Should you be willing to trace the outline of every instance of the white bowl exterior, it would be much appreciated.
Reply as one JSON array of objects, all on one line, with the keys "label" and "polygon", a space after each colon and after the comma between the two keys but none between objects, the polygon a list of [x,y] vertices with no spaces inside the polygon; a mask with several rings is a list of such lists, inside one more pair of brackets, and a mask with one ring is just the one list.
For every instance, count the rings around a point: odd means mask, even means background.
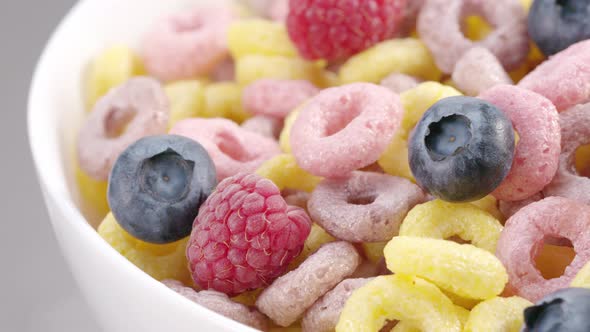
[{"label": "white bowl exterior", "polygon": [[76,206],[77,192],[73,175],[74,139],[84,115],[82,91],[83,73],[88,60],[101,49],[115,43],[124,43],[136,47],[141,35],[152,22],[163,14],[199,5],[220,5],[228,1],[209,0],[86,0],[78,3],[62,23],[48,44],[39,62],[31,87],[28,118],[29,138],[43,194],[57,239],[76,280],[100,323],[106,331],[179,331],[256,331],[187,300],[150,277],[125,259],[99,237],[95,231],[86,221]]}]

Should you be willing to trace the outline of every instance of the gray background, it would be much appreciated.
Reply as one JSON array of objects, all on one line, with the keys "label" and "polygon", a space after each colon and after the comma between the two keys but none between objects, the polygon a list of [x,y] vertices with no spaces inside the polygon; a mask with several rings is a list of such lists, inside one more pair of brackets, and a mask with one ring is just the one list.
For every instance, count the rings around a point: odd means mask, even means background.
[{"label": "gray background", "polygon": [[37,184],[27,140],[26,125],[26,104],[28,89],[35,63],[52,31],[59,21],[76,1],[72,0],[0,0],[0,187],[0,331],[31,331],[54,332],[82,331],[95,332],[99,331],[66,266],[57,246]]}]

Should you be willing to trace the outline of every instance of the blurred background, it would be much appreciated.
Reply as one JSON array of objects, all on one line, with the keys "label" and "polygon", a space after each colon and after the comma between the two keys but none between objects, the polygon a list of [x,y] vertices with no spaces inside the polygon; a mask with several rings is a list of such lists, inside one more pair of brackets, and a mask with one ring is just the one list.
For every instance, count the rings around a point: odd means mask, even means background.
[{"label": "blurred background", "polygon": [[38,186],[27,141],[26,120],[26,110],[29,85],[37,59],[50,35],[60,20],[76,2],[75,0],[21,0],[17,1],[0,1],[0,154],[0,254],[0,331],[61,332],[77,331],[100,332],[59,251]]}]

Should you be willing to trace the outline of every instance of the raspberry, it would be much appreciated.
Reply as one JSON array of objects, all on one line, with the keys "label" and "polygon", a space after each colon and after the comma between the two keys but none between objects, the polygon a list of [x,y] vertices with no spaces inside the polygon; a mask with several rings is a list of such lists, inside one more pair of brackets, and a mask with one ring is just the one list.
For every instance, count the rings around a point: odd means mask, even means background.
[{"label": "raspberry", "polygon": [[301,251],[305,241],[310,232],[311,222],[305,211],[298,207],[288,206],[276,186],[269,180],[254,174],[239,173],[222,181],[201,207],[193,228],[187,248],[187,255],[189,266],[194,282],[204,289],[211,289],[222,292],[231,296],[267,285],[285,272],[288,265]]},{"label": "raspberry", "polygon": [[335,60],[341,60],[368,48],[381,41],[394,37],[399,30],[403,21],[403,13],[407,0],[290,0],[287,22],[288,33],[302,56],[307,59],[314,60],[318,59]]}]

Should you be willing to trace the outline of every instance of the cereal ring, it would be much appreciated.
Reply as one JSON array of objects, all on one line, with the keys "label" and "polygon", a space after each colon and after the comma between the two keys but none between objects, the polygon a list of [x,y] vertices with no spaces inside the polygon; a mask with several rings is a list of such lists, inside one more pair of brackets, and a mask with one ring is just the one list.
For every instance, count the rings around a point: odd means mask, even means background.
[{"label": "cereal ring", "polygon": [[495,252],[498,239],[502,230],[502,226],[499,221],[486,212],[468,203],[462,204],[456,204],[447,202],[440,200],[434,200],[416,206],[409,212],[403,222],[399,231],[400,236],[413,236],[443,239],[447,239],[453,236],[458,236],[465,241],[469,241],[475,246],[493,253]]},{"label": "cereal ring", "polygon": [[185,286],[180,282],[175,280],[163,280],[162,283],[174,291],[195,303],[224,316],[231,319],[249,326],[263,331],[268,329],[268,321],[266,317],[256,310],[245,305],[232,301],[226,294],[215,291],[205,290],[197,292],[193,289]]},{"label": "cereal ring", "polygon": [[214,163],[216,168],[218,181],[241,172],[253,172],[257,168],[265,161],[280,153],[280,149],[276,141],[252,132],[245,130],[230,120],[218,118],[210,119],[193,118],[184,120],[179,122],[170,130],[170,134],[184,136],[192,139],[198,142],[206,149]]},{"label": "cereal ring", "polygon": [[97,101],[107,93],[111,89],[122,84],[133,76],[139,76],[145,74],[145,70],[141,61],[134,51],[128,47],[123,45],[118,45],[106,49],[93,59],[89,66],[88,72],[86,76],[86,85],[85,96],[87,109],[91,110]]},{"label": "cereal ring", "polygon": [[346,302],[336,327],[336,332],[369,332],[378,331],[383,327],[387,320],[396,320],[408,322],[411,326],[415,326],[421,331],[436,331],[457,332],[461,331],[461,324],[458,318],[455,307],[449,299],[434,285],[420,278],[395,274],[397,275],[381,276],[377,277],[355,291]]},{"label": "cereal ring", "polygon": [[436,66],[432,57],[426,46],[419,39],[413,38],[407,38],[403,39],[394,39],[385,41],[378,44],[349,58],[339,69],[339,77],[341,84],[347,84],[355,82],[368,82],[377,83],[393,72],[419,77],[423,79],[436,81],[440,79],[441,75],[440,71]]},{"label": "cereal ring", "polygon": [[267,14],[272,20],[280,22],[285,23],[289,12],[289,0],[275,0],[271,5],[269,9]]},{"label": "cereal ring", "polygon": [[282,56],[250,55],[245,55],[236,60],[236,82],[243,86],[247,85],[257,80],[265,78],[299,80],[307,80],[318,86],[322,87],[326,84],[322,65],[318,62],[309,62],[302,59]]},{"label": "cereal ring", "polygon": [[282,129],[282,120],[278,119],[269,116],[259,115],[251,118],[243,122],[241,125],[242,128],[252,132],[257,133],[263,136],[274,139],[278,139],[279,136]]},{"label": "cereal ring", "polygon": [[560,112],[568,109],[578,104],[582,104],[590,101],[590,40],[585,40],[575,44],[553,56],[539,65],[519,82],[518,86],[524,88],[534,91],[544,96],[550,100]]},{"label": "cereal ring", "polygon": [[300,207],[304,209],[307,209],[307,203],[311,195],[307,192],[299,190],[298,190],[287,189],[282,191],[282,194],[287,204]]},{"label": "cereal ring", "polygon": [[561,136],[561,153],[559,157],[559,165],[557,173],[551,182],[543,191],[544,196],[559,196],[569,198],[590,205],[590,178],[579,175],[574,165],[576,152],[579,147],[590,143],[590,103],[576,106],[560,114]]},{"label": "cereal ring", "polygon": [[240,20],[233,23],[229,26],[227,37],[228,43],[228,47],[233,58],[238,59],[246,55],[284,56],[287,57],[296,57],[298,53],[291,41],[286,29],[286,25],[278,22],[260,19],[249,19],[247,20]]},{"label": "cereal ring", "polygon": [[310,174],[298,166],[294,157],[289,154],[279,154],[268,160],[259,167],[256,173],[271,180],[280,190],[287,188],[302,190],[307,192],[311,192],[321,180],[321,178]]},{"label": "cereal ring", "polygon": [[307,100],[321,91],[307,80],[289,80],[267,79],[261,79],[250,84],[244,88],[242,98],[243,108],[254,114],[265,115],[283,119],[293,110]]},{"label": "cereal ring", "polygon": [[205,86],[201,81],[195,80],[188,81],[179,81],[171,83],[165,86],[164,90],[170,102],[170,113],[169,128],[170,128],[179,121],[188,118],[203,116],[204,114],[205,96],[204,92]]},{"label": "cereal ring", "polygon": [[524,207],[532,203],[543,199],[544,197],[541,192],[539,192],[525,199],[517,201],[504,201],[500,200],[498,204],[499,204],[499,209],[506,219],[510,218],[512,216]]},{"label": "cereal ring", "polygon": [[355,271],[360,263],[360,258],[354,246],[345,242],[335,242],[323,245],[320,249],[306,260],[296,269],[277,279],[261,293],[256,303],[257,308],[269,317],[277,324],[281,326],[288,326],[295,322],[319,298]]},{"label": "cereal ring", "polygon": [[455,84],[466,94],[471,96],[475,96],[490,88],[495,85],[502,84],[513,84],[511,79],[497,59],[489,50],[483,47],[475,47],[467,51],[463,55],[456,64],[452,74],[452,78]]},{"label": "cereal ring", "polygon": [[146,77],[139,77],[131,79],[122,85],[111,90],[108,94],[98,101],[79,133],[77,146],[78,162],[83,171],[96,180],[107,180],[110,171],[115,161],[122,151],[139,139],[146,136],[166,133],[169,114],[169,103],[163,88],[156,80]]},{"label": "cereal ring", "polygon": [[498,200],[494,197],[492,195],[488,195],[481,199],[476,201],[470,202],[470,204],[474,205],[490,214],[499,221],[502,225],[505,220],[504,215],[500,211],[498,207]]},{"label": "cereal ring", "polygon": [[205,108],[202,116],[207,118],[220,117],[228,118],[238,123],[241,123],[252,116],[243,109],[241,100],[242,88],[237,84],[233,82],[222,82],[208,85],[205,88]]},{"label": "cereal ring", "polygon": [[211,8],[207,9],[199,8],[193,10],[168,16],[156,23],[145,35],[142,45],[142,58],[149,73],[162,81],[170,81],[195,78],[195,77],[207,75],[229,55],[226,43],[226,34],[228,27],[235,18],[230,8]]},{"label": "cereal ring", "polygon": [[401,222],[411,208],[424,201],[425,195],[418,186],[405,179],[377,173],[354,171],[345,179],[325,179],[314,190],[308,203],[308,210],[311,218],[336,238],[352,242],[374,242],[387,241],[398,233]]},{"label": "cereal ring", "polygon": [[324,90],[303,106],[291,130],[290,141],[293,154],[301,167],[312,174],[327,177],[341,177],[356,169],[372,164],[386,148],[399,126],[402,114],[402,108],[398,96],[387,89],[370,83],[355,83],[344,86]]},{"label": "cereal ring", "polygon": [[192,281],[189,271],[187,267],[188,262],[185,254],[188,238],[183,239],[169,244],[155,244],[144,242],[133,237],[120,227],[112,213],[108,214],[99,226],[97,230],[98,234],[124,257],[143,271],[157,280],[172,279],[179,280],[188,284]]},{"label": "cereal ring", "polygon": [[589,262],[584,265],[584,266],[577,274],[570,284],[570,287],[577,287],[590,288],[590,262]]},{"label": "cereal ring", "polygon": [[[527,25],[526,16],[522,6],[515,0],[482,1],[472,0],[429,0],[423,6],[418,19],[417,29],[422,39],[434,56],[437,65],[444,73],[451,74],[456,63],[466,51],[475,46],[482,46],[490,50],[507,69],[514,69],[524,61],[529,49],[529,41],[527,33]],[[468,39],[463,35],[461,28],[461,18],[470,14],[479,14],[496,29],[482,40],[475,42]]]},{"label": "cereal ring", "polygon": [[110,210],[107,199],[107,193],[108,181],[100,180],[96,180],[87,175],[79,166],[76,162],[75,164],[75,177],[80,197],[80,208],[88,221],[94,228],[103,220]]},{"label": "cereal ring", "polygon": [[526,307],[532,306],[532,303],[522,298],[515,296],[507,298],[497,297],[484,301],[477,305],[472,309],[464,328],[464,332],[495,332],[499,331],[510,332],[519,332],[523,324],[524,320],[523,312]]},{"label": "cereal ring", "polygon": [[328,292],[308,309],[303,317],[301,324],[303,332],[330,332],[334,331],[343,308],[348,299],[355,290],[363,286],[374,278],[358,278],[354,279],[346,279],[339,283],[335,288]]},{"label": "cereal ring", "polygon": [[[586,205],[562,197],[550,197],[524,207],[508,220],[498,242],[496,255],[502,261],[510,276],[509,285],[515,290],[516,294],[534,302],[540,299],[556,290],[567,287],[578,272],[590,258],[590,208]],[[546,280],[536,268],[534,261],[546,237],[560,237],[568,239],[573,245],[576,255],[561,277]]]},{"label": "cereal ring", "polygon": [[376,263],[380,261],[384,257],[383,252],[384,247],[388,243],[385,241],[383,242],[368,242],[362,243],[362,246],[364,254],[367,258],[368,259],[374,263]]},{"label": "cereal ring", "polygon": [[280,146],[283,152],[287,153],[291,153],[290,136],[293,125],[300,112],[301,106],[294,110],[286,117],[284,122],[283,129],[281,132],[279,139]]},{"label": "cereal ring", "polygon": [[[407,321],[399,321],[390,332],[421,332],[421,330],[413,326]],[[470,312],[466,309],[462,307],[455,305],[454,308],[458,318],[462,326],[464,326],[468,319]]]},{"label": "cereal ring", "polygon": [[488,299],[501,293],[509,278],[502,264],[492,253],[468,244],[461,245],[452,241],[408,236],[398,236],[390,240],[384,250],[387,266],[392,272],[413,275],[429,280],[443,289],[463,297],[477,299]]},{"label": "cereal ring", "polygon": [[561,133],[560,135],[559,115],[551,102],[542,96],[519,87],[506,85],[498,85],[484,92],[480,97],[498,107],[509,117],[518,133],[520,138],[515,150],[514,160],[509,173],[502,183],[491,194],[498,199],[511,201],[522,200],[538,192],[551,182],[557,170],[559,160]]},{"label": "cereal ring", "polygon": [[414,88],[418,86],[421,80],[412,76],[407,75],[399,73],[393,73],[385,77],[382,81],[381,79],[380,85],[385,87],[391,90],[392,92],[400,94],[401,93]]},{"label": "cereal ring", "polygon": [[400,94],[400,97],[404,112],[401,127],[396,133],[386,149],[379,158],[378,163],[388,174],[403,177],[415,181],[409,167],[407,141],[409,134],[426,110],[439,100],[443,98],[460,95],[462,93],[451,87],[445,86],[437,82],[425,82],[412,89]]},{"label": "cereal ring", "polygon": [[292,262],[289,267],[289,271],[299,266],[303,262],[311,255],[317,251],[321,246],[327,243],[336,241],[336,239],[329,234],[322,228],[313,222],[310,233],[304,243],[304,246],[301,252]]},{"label": "cereal ring", "polygon": [[235,80],[235,64],[232,59],[228,58],[215,67],[210,75],[211,80],[214,82],[231,82]]}]

